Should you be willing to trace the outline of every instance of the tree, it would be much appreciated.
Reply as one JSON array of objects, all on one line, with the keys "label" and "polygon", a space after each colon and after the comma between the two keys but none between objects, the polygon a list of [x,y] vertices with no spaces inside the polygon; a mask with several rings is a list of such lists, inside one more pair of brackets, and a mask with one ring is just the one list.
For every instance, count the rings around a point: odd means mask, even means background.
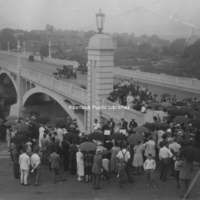
[{"label": "tree", "polygon": [[170,50],[170,54],[175,56],[178,55],[182,54],[185,48],[186,42],[186,40],[182,38],[180,38],[175,40],[171,43],[171,44],[169,48]]},{"label": "tree", "polygon": [[138,45],[138,52],[143,56],[148,56],[150,52],[151,48],[151,45],[150,44],[146,42],[142,42],[142,43]]},{"label": "tree", "polygon": [[194,59],[200,59],[200,39],[199,39],[193,44],[192,44],[186,48],[187,52],[191,55],[192,55]]},{"label": "tree", "polygon": [[49,46],[48,45],[44,45],[40,47],[40,55],[45,56],[43,57],[47,57],[49,54]]},{"label": "tree", "polygon": [[3,50],[7,50],[8,48],[8,43],[9,41],[9,45],[10,49],[17,48],[17,41],[15,37],[14,36],[14,31],[12,29],[6,28],[7,29],[3,29],[0,35],[1,49]]}]

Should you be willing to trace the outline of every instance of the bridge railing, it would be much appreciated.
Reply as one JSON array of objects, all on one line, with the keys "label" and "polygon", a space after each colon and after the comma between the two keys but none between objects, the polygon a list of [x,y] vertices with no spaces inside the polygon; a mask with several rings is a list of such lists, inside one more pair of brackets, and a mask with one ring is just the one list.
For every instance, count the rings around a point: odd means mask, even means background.
[{"label": "bridge railing", "polygon": [[175,85],[180,87],[184,87],[190,89],[190,88],[193,89],[200,90],[200,80],[199,80],[195,78],[188,78],[172,76],[163,74],[159,74],[144,72],[137,70],[129,70],[118,68],[116,68],[115,73],[115,75],[122,77],[129,78],[133,78],[135,79],[148,81],[153,82],[162,83],[170,85]]},{"label": "bridge railing", "polygon": [[[129,121],[134,118],[136,122],[137,122],[139,126],[141,126],[145,123],[146,119],[146,114],[142,114],[142,113],[132,109],[117,109],[117,108],[119,105],[115,103],[109,101],[105,99],[102,101],[102,105],[104,105],[106,109],[102,109],[101,111],[104,117],[109,118],[114,118],[116,120],[120,121],[121,118],[123,118]],[[114,108],[115,106],[115,110]]]},{"label": "bridge railing", "polygon": [[[21,68],[21,76],[26,79],[31,81],[34,83],[41,85],[59,93],[75,100],[84,104],[87,104],[87,91],[72,84],[65,83],[61,81],[57,80],[52,77],[49,77],[44,75],[27,69]],[[16,74],[17,72],[17,66],[10,64],[1,60],[0,61],[0,66],[5,69]]]}]

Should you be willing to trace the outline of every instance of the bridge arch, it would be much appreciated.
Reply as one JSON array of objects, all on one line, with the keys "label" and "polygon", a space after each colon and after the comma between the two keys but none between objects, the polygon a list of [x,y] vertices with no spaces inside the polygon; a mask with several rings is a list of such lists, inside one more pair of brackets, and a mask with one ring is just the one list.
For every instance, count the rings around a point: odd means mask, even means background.
[{"label": "bridge arch", "polygon": [[9,72],[5,71],[2,69],[0,71],[0,76],[4,75],[4,74],[8,76],[12,83],[15,89],[17,96],[17,98],[19,94],[18,93],[18,89],[17,84],[14,78],[13,79],[13,75],[12,77],[11,74]]},{"label": "bridge arch", "polygon": [[57,102],[71,117],[72,119],[76,118],[80,129],[81,130],[85,131],[85,128],[81,119],[73,112],[75,111],[71,109],[70,110],[69,105],[71,105],[64,100],[67,99],[59,94],[55,93],[52,91],[45,88],[42,88],[37,86],[33,88],[26,92],[24,96],[23,97],[23,107],[30,96],[31,97],[34,94],[38,93],[42,93],[47,95],[49,96]]}]

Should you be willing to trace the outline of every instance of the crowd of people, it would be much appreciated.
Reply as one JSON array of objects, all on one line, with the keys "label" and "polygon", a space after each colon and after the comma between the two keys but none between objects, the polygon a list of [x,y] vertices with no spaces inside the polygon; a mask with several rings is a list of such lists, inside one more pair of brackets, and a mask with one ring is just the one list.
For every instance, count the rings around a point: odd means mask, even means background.
[{"label": "crowd of people", "polygon": [[[93,124],[93,133],[103,136],[94,138],[80,131],[76,119],[67,118],[64,123],[57,124],[53,127],[38,122],[36,115],[26,119],[20,118],[17,122],[27,124],[31,133],[28,141],[19,143],[12,142],[12,138],[18,135],[20,131],[14,126],[10,126],[7,130],[7,141],[14,167],[14,177],[20,180],[22,185],[28,186],[28,176],[33,177],[35,187],[40,185],[41,168],[45,165],[48,165],[53,177],[53,183],[64,183],[63,171],[69,171],[72,176],[77,175],[77,180],[87,183],[93,181],[93,187],[96,191],[100,189],[100,180],[109,180],[110,174],[115,174],[119,181],[119,188],[124,187],[125,179],[132,183],[134,179],[134,175],[140,175],[145,174],[148,181],[148,187],[156,188],[155,177],[154,175],[156,168],[160,168],[160,180],[165,182],[169,177],[168,172],[170,171],[172,176],[176,180],[177,188],[182,188],[181,197],[183,197],[187,190],[192,176],[193,164],[193,160],[182,154],[181,150],[187,147],[193,147],[198,150],[200,147],[200,125],[193,123],[198,117],[196,108],[200,105],[197,99],[188,99],[179,106],[175,94],[172,98],[170,95],[162,96],[160,100],[158,95],[154,95],[148,90],[146,86],[140,86],[131,80],[123,80],[114,86],[114,90],[108,98],[110,101],[127,106],[131,108],[145,113],[147,108],[153,103],[174,102],[172,106],[174,110],[163,110],[168,112],[168,116],[161,119],[159,115],[153,117],[153,123],[147,123],[143,125],[148,131],[140,131],[135,118],[128,122],[123,118],[117,124],[112,117],[101,125],[96,118]],[[85,150],[81,148],[82,143],[93,144],[95,148]],[[180,116],[184,118],[183,122],[178,122],[174,120],[176,116]],[[135,143],[128,140],[132,137],[136,137]],[[119,138],[115,137],[117,134],[125,136]],[[185,108],[187,104],[188,108]]]},{"label": "crowd of people", "polygon": [[[114,91],[110,93],[109,97],[107,99],[112,102],[119,104],[119,105],[128,106],[132,109],[139,111],[143,113],[146,113],[148,108],[153,109],[159,109],[159,107],[163,110],[162,105],[155,106],[151,106],[151,103],[156,103],[161,104],[165,102],[169,103],[170,104],[176,104],[177,100],[177,99],[176,95],[171,96],[170,94],[165,96],[165,94],[160,96],[156,94],[152,94],[149,90],[147,86],[148,85],[141,85],[137,82],[134,82],[132,78],[130,80],[126,79],[121,81],[115,85],[114,86]],[[193,100],[197,100],[196,98]],[[185,105],[189,105],[187,104],[185,103]]]},{"label": "crowd of people", "polygon": [[[101,126],[96,118],[94,121],[93,128],[94,133],[102,134],[109,129],[111,136],[105,136],[104,139],[98,140],[90,138],[79,131],[76,121],[68,118],[65,124],[55,126],[55,128],[45,126],[40,124],[37,126],[38,134],[34,132],[31,140],[22,145],[11,143],[10,149],[14,167],[14,175],[16,179],[20,179],[22,185],[29,186],[28,179],[29,175],[33,177],[35,186],[40,185],[41,169],[43,165],[49,165],[53,179],[53,183],[61,183],[65,181],[62,176],[62,171],[69,171],[72,176],[77,174],[77,180],[87,183],[93,181],[93,186],[95,190],[101,189],[100,184],[101,179],[109,181],[109,173],[115,173],[119,180],[119,187],[124,187],[124,182],[127,178],[131,184],[134,179],[134,175],[141,175],[144,171],[148,181],[148,187],[156,187],[154,180],[154,174],[157,165],[160,169],[160,180],[167,181],[169,169],[171,172],[171,176],[174,176],[177,183],[177,188],[180,188],[179,180],[181,180],[182,196],[184,195],[188,187],[191,177],[193,161],[179,155],[181,148],[188,146],[198,147],[199,142],[195,140],[195,136],[199,131],[190,125],[186,127],[185,124],[170,123],[168,127],[162,128],[157,128],[146,133],[137,133],[133,130],[139,126],[133,118],[129,123],[123,118],[120,123],[116,125],[112,118]],[[83,142],[87,142],[95,144],[97,149],[89,151],[82,151],[79,147]],[[112,138],[116,133],[120,133],[120,130],[126,130],[126,139],[118,140]],[[134,144],[130,143],[128,138],[135,134],[139,134],[144,136]],[[20,119],[21,123],[27,123],[33,131],[35,116],[24,121]],[[154,116],[154,125],[166,123],[166,118],[164,122],[159,116]],[[71,133],[74,133],[78,136],[74,139],[67,136]],[[13,127],[11,136],[17,135],[17,131]]]}]

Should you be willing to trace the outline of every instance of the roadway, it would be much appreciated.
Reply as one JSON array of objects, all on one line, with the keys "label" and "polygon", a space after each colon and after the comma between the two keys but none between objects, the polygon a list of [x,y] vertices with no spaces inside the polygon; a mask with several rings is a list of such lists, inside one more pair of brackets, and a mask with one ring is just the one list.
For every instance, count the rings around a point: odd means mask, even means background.
[{"label": "roadway", "polygon": [[[63,67],[55,64],[49,63],[42,61],[28,62],[26,59],[22,58],[21,59],[21,67],[35,72],[40,73],[44,75],[52,77],[52,73],[53,73],[57,71],[56,69],[58,68],[62,68]],[[79,85],[82,84],[87,87],[87,76],[86,74],[82,74],[78,72],[77,77],[77,79],[73,78],[68,79],[65,77],[64,76],[58,79],[64,82],[71,83],[77,86],[81,86]],[[17,57],[0,53],[0,60],[1,60],[14,65],[17,65]]]}]

